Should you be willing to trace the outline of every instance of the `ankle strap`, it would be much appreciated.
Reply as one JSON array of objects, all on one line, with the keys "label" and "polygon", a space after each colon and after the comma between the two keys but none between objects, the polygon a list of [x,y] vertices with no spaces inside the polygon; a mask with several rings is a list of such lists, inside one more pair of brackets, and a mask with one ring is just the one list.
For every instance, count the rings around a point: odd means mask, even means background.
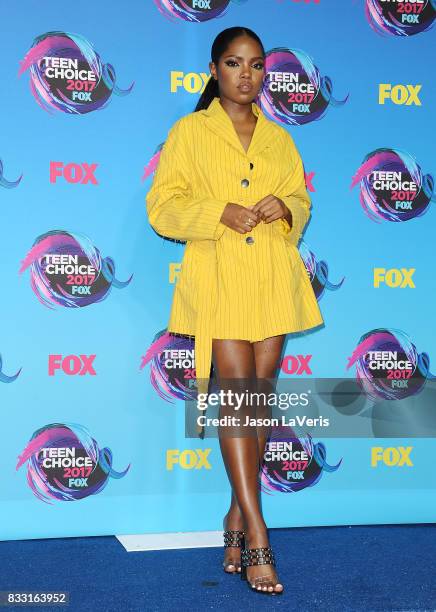
[{"label": "ankle strap", "polygon": [[241,562],[243,566],[265,565],[269,564],[271,565],[275,565],[275,561],[273,552],[270,547],[263,547],[265,548],[246,549],[242,549],[241,554]]},{"label": "ankle strap", "polygon": [[240,547],[245,534],[243,531],[233,530],[227,530],[223,532],[224,542],[224,547]]}]

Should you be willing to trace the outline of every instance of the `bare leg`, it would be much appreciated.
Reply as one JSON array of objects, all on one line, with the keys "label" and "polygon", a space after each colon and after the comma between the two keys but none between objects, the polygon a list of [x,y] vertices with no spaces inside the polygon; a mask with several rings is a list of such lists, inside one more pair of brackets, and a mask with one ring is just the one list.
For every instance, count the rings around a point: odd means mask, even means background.
[{"label": "bare leg", "polygon": [[[231,508],[227,516],[227,528],[241,529],[241,521],[247,534],[247,544],[250,548],[267,547],[268,543],[266,528],[260,506],[258,482],[260,464],[267,435],[264,431],[259,443],[256,427],[251,431],[246,426],[236,438],[220,434],[220,445],[224,461],[233,492]],[[248,392],[257,390],[255,347],[247,341],[237,340],[213,340],[213,358],[221,388],[228,387],[229,381],[233,391]],[[259,372],[263,375],[275,374],[283,340],[283,336],[277,336],[262,348],[261,343],[257,343],[258,363]],[[278,583],[273,566],[266,566],[252,566],[247,569],[247,576],[252,585],[256,579],[262,577],[260,589],[279,592],[284,588]],[[242,423],[246,415],[255,416],[252,406],[246,405],[239,410]]]},{"label": "bare leg", "polygon": [[[264,392],[266,397],[274,391],[276,381],[279,371],[280,361],[285,335],[278,335],[266,339],[262,341],[253,343],[255,357],[257,384],[257,391]],[[262,460],[264,453],[267,440],[270,434],[270,428],[264,427],[258,427],[258,446],[259,456]],[[271,409],[267,404],[259,408],[257,416],[264,418],[269,418],[271,414]]]},{"label": "bare leg", "polygon": [[[262,341],[253,343],[256,367],[257,389],[259,393],[265,393],[265,398],[275,390],[275,384],[279,371],[280,361],[285,335],[278,335],[266,339]],[[265,565],[263,570],[254,574],[253,570],[262,568],[247,568],[247,578],[253,580],[257,577],[256,583],[262,585],[262,590],[279,592],[283,590],[283,586],[277,582],[277,575],[273,566]],[[269,546],[266,528],[262,531],[256,531],[250,538],[250,532],[247,533],[247,548],[256,548]],[[271,428],[266,426],[257,427],[259,459],[261,467],[265,450],[266,443],[269,437]],[[259,405],[256,412],[257,418],[267,419],[271,417],[271,407],[266,403]]]},{"label": "bare leg", "polygon": [[[214,368],[219,381],[225,378],[236,379],[238,378],[246,380],[251,376],[255,380],[255,368],[254,355],[252,346],[248,341],[234,340],[223,340],[215,339],[212,346]],[[237,499],[232,486],[232,491],[230,508],[224,519],[224,529],[241,530],[245,529],[244,521],[242,515]],[[224,562],[228,572],[240,571],[240,549],[234,548],[226,548],[224,555]],[[230,484],[232,485],[232,479],[227,466],[222,449],[224,462],[228,472]],[[230,445],[235,442],[238,443],[238,439],[234,438],[230,440]],[[251,445],[256,442],[256,438],[250,441]],[[226,385],[222,383],[220,388],[226,388]],[[222,447],[222,441],[220,440],[221,449]]]}]

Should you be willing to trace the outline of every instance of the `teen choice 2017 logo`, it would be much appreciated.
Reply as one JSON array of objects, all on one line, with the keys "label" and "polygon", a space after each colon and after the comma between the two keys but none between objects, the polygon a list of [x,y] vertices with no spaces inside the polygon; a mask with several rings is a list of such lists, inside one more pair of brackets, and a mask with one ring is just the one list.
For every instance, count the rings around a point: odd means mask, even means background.
[{"label": "teen choice 2017 logo", "polygon": [[375,31],[381,34],[400,36],[410,36],[429,30],[433,25],[436,15],[436,0],[399,0],[395,2],[388,2],[385,0],[365,0],[365,12],[368,22]]},{"label": "teen choice 2017 logo", "polygon": [[62,424],[54,423],[38,429],[33,435],[18,460],[16,470],[27,462],[27,481],[35,496],[42,501],[51,504],[52,500],[65,501],[79,500],[102,491],[108,483],[109,477],[119,479],[124,477],[130,467],[130,463],[125,470],[120,472],[116,471],[112,468],[112,451],[107,447],[100,449],[97,443],[91,436],[84,426],[77,424]]},{"label": "teen choice 2017 logo", "polygon": [[266,72],[263,87],[259,95],[259,102],[263,109],[274,119],[290,125],[301,125],[323,118],[329,105],[336,106],[342,105],[348,100],[348,95],[341,101],[335,99],[332,93],[333,87],[331,79],[327,76],[322,76],[312,60],[304,51],[279,47],[266,52],[265,67]]},{"label": "teen choice 2017 logo", "polygon": [[157,7],[162,14],[171,20],[180,19],[190,22],[204,22],[219,17],[223,17],[226,13],[231,2],[239,5],[243,4],[248,0],[154,0]]},{"label": "teen choice 2017 logo", "polygon": [[407,221],[420,216],[426,212],[430,201],[434,200],[434,181],[431,175],[423,175],[420,167],[411,155],[398,149],[380,148],[368,154],[352,179],[351,189],[359,183],[360,189],[359,200],[364,211],[371,220],[378,222],[385,220],[395,222]]},{"label": "teen choice 2017 logo", "polygon": [[103,64],[99,56],[89,42],[80,35],[57,31],[46,33],[36,38],[21,63],[19,75],[29,70],[30,76],[30,87],[33,95],[38,103],[44,110],[51,112],[55,110],[73,114],[83,114],[104,108],[110,101],[112,94],[119,96],[127,95],[132,90],[134,82],[125,90],[119,88],[116,82],[115,68],[111,63]]},{"label": "teen choice 2017 logo", "polygon": [[342,459],[333,467],[326,462],[326,446],[321,442],[314,443],[309,433],[300,439],[290,426],[279,426],[273,428],[265,449],[260,481],[261,490],[266,493],[281,492],[285,493],[298,491],[317,484],[321,478],[323,471],[330,472],[336,471],[340,466]]},{"label": "teen choice 2017 logo", "polygon": [[104,300],[109,294],[112,287],[123,288],[129,284],[133,275],[126,281],[120,281],[115,278],[115,261],[110,257],[102,258],[100,252],[91,242],[89,238],[83,235],[59,230],[53,230],[38,237],[22,262],[19,270],[20,274],[30,267],[31,286],[40,303],[50,308],[60,306],[73,308],[86,306]]},{"label": "teen choice 2017 logo", "polygon": [[427,353],[418,353],[416,348],[406,333],[397,329],[380,328],[365,333],[360,339],[348,362],[347,369],[355,364],[357,381],[367,396],[376,401],[380,399],[397,400],[416,394],[422,389],[427,379],[434,380],[435,376],[429,372],[430,360]]},{"label": "teen choice 2017 logo", "polygon": [[[197,395],[197,388],[195,364],[195,356],[194,339],[186,335],[174,334],[163,330],[156,334],[141,361],[140,370],[150,363],[150,381],[157,394],[163,399],[171,403],[176,399],[187,401],[194,400]],[[215,390],[215,378],[210,383]]]}]

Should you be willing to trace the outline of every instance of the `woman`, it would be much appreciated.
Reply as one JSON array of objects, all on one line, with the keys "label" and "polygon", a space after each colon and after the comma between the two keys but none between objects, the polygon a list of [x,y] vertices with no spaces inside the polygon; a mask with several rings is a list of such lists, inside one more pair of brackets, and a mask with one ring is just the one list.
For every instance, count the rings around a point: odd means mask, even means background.
[{"label": "woman", "polygon": [[[310,215],[310,199],[306,190],[302,160],[287,129],[267,119],[255,101],[265,80],[265,52],[259,37],[249,28],[233,27],[220,32],[212,45],[209,80],[195,110],[174,123],[164,144],[151,188],[147,195],[147,211],[151,225],[161,235],[186,242],[181,274],[175,288],[167,332],[195,337],[195,360],[198,392],[207,392],[212,361],[221,386],[233,389],[271,390],[274,386],[285,334],[315,327],[324,323],[306,271],[297,248],[298,241]],[[220,432],[220,446],[232,489],[230,508],[224,520],[225,570],[230,573],[242,572],[253,588],[266,593],[281,593],[284,587],[279,583],[260,505],[258,479],[268,431],[261,427],[243,431]],[[243,408],[248,415],[254,410],[247,404]],[[226,414],[229,408],[221,407],[221,414]],[[258,414],[267,414],[260,406]]]}]

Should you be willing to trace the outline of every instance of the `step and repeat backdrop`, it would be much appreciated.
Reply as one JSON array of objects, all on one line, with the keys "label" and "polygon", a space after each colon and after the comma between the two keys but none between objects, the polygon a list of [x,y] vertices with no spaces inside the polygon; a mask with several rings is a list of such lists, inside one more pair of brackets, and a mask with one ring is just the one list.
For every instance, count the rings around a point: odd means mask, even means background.
[{"label": "step and repeat backdrop", "polygon": [[[185,245],[159,237],[148,224],[145,202],[168,130],[179,117],[193,111],[209,75],[210,46],[220,30],[237,25],[249,27],[261,37],[266,51],[267,78],[259,102],[267,117],[290,130],[304,161],[307,187],[313,201],[312,216],[299,247],[326,324],[311,333],[287,336],[279,380],[342,378],[364,390],[351,412],[370,420],[372,406],[405,399],[419,411],[420,399],[431,392],[436,351],[434,251],[435,95],[434,67],[436,2],[427,0],[144,0],[59,3],[22,0],[3,8],[1,24],[0,103],[0,235],[1,245],[0,402],[2,433],[0,449],[0,539],[10,539],[219,529],[231,496],[217,438],[185,438],[185,400],[195,385],[195,357],[192,341],[169,336],[166,332],[173,292],[179,275]],[[268,444],[261,482],[265,516],[270,527],[415,522],[432,522],[436,517],[436,477],[432,466],[436,445],[433,437],[315,437],[308,433]],[[426,412],[429,433],[432,429],[431,411]]]}]

